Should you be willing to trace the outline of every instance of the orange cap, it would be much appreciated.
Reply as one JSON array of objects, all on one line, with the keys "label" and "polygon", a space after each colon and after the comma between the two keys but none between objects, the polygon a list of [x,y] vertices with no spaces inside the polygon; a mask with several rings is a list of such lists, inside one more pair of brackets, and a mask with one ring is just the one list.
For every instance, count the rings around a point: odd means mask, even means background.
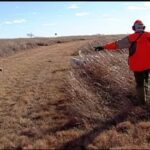
[{"label": "orange cap", "polygon": [[143,26],[143,22],[141,20],[137,20],[134,22],[134,26],[136,24],[142,24]]}]

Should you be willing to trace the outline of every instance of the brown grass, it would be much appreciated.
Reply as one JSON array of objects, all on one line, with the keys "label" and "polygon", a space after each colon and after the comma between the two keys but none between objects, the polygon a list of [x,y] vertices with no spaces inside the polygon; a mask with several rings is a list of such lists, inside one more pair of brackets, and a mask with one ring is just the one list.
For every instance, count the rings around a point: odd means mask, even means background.
[{"label": "brown grass", "polygon": [[[72,58],[71,61],[72,68],[68,79],[69,84],[67,90],[69,96],[68,109],[68,114],[76,120],[76,122],[80,122],[89,132],[79,138],[65,144],[64,148],[71,148],[88,147],[88,143],[89,144],[93,143],[94,148],[98,148],[105,149],[116,147],[126,147],[127,145],[135,149],[137,144],[141,148],[149,147],[149,141],[148,139],[149,135],[144,131],[145,129],[149,130],[149,122],[142,122],[149,119],[149,115],[150,111],[149,106],[136,106],[134,102],[136,102],[135,88],[135,84],[133,76],[133,73],[128,71],[128,66],[127,62],[128,58],[128,54],[127,50],[124,50],[116,52],[112,52],[104,51],[97,53],[92,52],[93,50],[91,42],[88,47],[89,52],[85,53],[81,50],[79,53],[80,56],[76,58]],[[137,123],[140,122],[140,125]]]},{"label": "brown grass", "polygon": [[27,50],[34,48],[36,48],[42,46],[50,46],[54,44],[59,44],[68,42],[72,41],[76,41],[80,40],[80,41],[84,40],[93,39],[97,37],[98,36],[70,36],[68,37],[64,37],[48,38],[31,38],[9,39],[1,39],[0,42],[0,57],[9,56],[16,53],[20,51]]},{"label": "brown grass", "polygon": [[[76,67],[74,63],[73,69],[71,73],[70,80],[70,87],[68,92],[69,92],[72,97],[73,97],[71,106],[77,114],[80,113],[80,115],[93,119],[104,119],[112,117],[116,111],[122,110],[124,106],[129,107],[130,107],[131,103],[128,98],[127,96],[131,94],[135,95],[134,94],[134,84],[133,79],[130,72],[126,71],[128,67],[126,62],[127,54],[117,53],[100,52],[102,53],[98,54],[89,55],[80,58],[81,64],[77,65]],[[122,98],[123,96],[124,94],[124,98]]]},{"label": "brown grass", "polygon": [[[47,45],[41,43],[51,42],[51,39],[27,39],[34,43],[34,40],[39,40],[33,49],[27,50],[21,48],[27,41],[23,39],[9,40],[4,42],[7,50],[9,46],[10,51],[16,44],[19,50],[15,50],[15,54],[3,51],[1,56],[8,56],[0,58],[0,65],[3,70],[0,74],[0,127],[0,148],[3,149],[63,149],[99,149],[103,148],[114,149],[148,148],[150,146],[149,123],[150,110],[148,106],[135,106],[133,102],[136,100],[134,88],[134,81],[132,72],[128,72],[127,57],[125,50],[116,52],[107,52],[107,51],[96,53],[93,50],[93,45],[102,44],[121,37],[124,35],[110,36],[99,35],[90,37],[69,37],[64,41],[60,38],[53,39],[54,43]],[[69,61],[72,56],[80,60],[79,64],[70,63]],[[80,56],[77,53],[81,49]]]}]

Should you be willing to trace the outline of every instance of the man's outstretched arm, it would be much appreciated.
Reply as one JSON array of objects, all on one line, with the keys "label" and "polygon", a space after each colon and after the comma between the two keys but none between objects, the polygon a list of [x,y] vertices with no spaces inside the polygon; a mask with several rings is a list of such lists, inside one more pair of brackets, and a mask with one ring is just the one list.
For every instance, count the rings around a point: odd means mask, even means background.
[{"label": "man's outstretched arm", "polygon": [[99,51],[104,49],[108,49],[113,50],[120,49],[129,48],[131,44],[131,42],[129,40],[128,36],[124,38],[116,41],[114,42],[112,42],[102,46],[95,47],[95,51]]}]

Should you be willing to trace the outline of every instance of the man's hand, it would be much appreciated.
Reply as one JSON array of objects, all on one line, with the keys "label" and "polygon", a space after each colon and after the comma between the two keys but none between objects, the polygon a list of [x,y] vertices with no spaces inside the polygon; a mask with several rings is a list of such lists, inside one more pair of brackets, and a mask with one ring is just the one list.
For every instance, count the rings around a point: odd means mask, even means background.
[{"label": "man's hand", "polygon": [[95,49],[95,51],[100,51],[105,49],[101,46],[94,47]]}]

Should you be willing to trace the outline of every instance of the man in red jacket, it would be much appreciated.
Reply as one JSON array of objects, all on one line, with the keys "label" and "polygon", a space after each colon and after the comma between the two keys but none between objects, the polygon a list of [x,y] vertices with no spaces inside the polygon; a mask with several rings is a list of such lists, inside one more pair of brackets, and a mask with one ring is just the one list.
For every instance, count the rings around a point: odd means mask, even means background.
[{"label": "man in red jacket", "polygon": [[137,97],[138,95],[139,102],[140,104],[144,104],[147,102],[148,88],[148,80],[150,68],[150,32],[145,32],[145,27],[142,21],[140,20],[136,20],[133,25],[132,28],[133,29],[135,33],[129,35],[120,40],[111,43],[105,44],[107,45],[95,47],[95,51],[99,51],[104,49],[113,50],[120,49],[129,48],[129,57],[128,61],[130,70],[134,72],[135,79],[136,83]]}]

